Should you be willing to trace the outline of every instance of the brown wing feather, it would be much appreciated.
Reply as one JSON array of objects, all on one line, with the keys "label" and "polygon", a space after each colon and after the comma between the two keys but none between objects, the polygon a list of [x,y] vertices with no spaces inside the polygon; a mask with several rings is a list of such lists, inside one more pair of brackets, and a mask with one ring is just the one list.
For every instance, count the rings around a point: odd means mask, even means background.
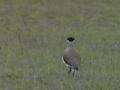
[{"label": "brown wing feather", "polygon": [[64,53],[63,58],[65,62],[66,63],[71,66],[78,67],[78,66],[80,59],[80,58],[78,54],[74,49],[69,48],[67,49],[66,49]]}]

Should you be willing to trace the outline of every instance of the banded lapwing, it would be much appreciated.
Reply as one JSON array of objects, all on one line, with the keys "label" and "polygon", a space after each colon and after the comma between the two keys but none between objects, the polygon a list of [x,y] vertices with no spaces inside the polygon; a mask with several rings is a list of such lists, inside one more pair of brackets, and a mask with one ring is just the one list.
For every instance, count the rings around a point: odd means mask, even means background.
[{"label": "banded lapwing", "polygon": [[67,66],[69,70],[68,69],[68,73],[71,73],[72,71],[74,77],[75,71],[78,71],[79,61],[80,63],[80,57],[78,53],[76,51],[74,47],[75,43],[75,39],[72,37],[68,37],[66,41],[67,42],[67,46],[65,50],[64,49],[64,53],[62,57],[62,58],[64,62]]}]

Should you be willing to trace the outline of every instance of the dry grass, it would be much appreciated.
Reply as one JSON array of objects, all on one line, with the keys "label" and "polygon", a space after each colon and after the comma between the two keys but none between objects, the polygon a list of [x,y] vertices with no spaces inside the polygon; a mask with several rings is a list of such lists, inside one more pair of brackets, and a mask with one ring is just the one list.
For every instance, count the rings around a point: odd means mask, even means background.
[{"label": "dry grass", "polygon": [[[0,90],[119,90],[120,86],[120,54],[119,56],[120,50],[120,17],[120,1],[116,0],[112,1],[113,0],[0,0]],[[77,39],[76,47],[82,58],[81,64],[80,65],[80,69],[75,78],[68,75],[65,67],[61,60],[61,56],[64,49],[66,47],[65,40],[68,36],[73,36]]]}]

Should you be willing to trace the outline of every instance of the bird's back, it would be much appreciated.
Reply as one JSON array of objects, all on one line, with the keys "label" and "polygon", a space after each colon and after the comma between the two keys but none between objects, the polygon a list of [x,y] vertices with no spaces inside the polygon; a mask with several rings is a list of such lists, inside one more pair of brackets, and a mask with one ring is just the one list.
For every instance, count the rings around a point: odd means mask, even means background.
[{"label": "bird's back", "polygon": [[75,67],[73,68],[78,68],[78,65],[80,61],[80,58],[78,54],[75,50],[76,49],[72,48],[69,47],[65,49],[64,53],[63,58],[66,64],[67,63],[69,65]]}]

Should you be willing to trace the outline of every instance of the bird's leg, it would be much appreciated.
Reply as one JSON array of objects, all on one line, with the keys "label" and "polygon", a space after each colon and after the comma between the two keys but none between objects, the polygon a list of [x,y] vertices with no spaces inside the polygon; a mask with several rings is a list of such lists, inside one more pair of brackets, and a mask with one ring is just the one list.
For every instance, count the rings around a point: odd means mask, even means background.
[{"label": "bird's leg", "polygon": [[70,74],[72,70],[70,66],[69,69],[68,74]]},{"label": "bird's leg", "polygon": [[75,75],[75,69],[73,69],[73,78]]}]

